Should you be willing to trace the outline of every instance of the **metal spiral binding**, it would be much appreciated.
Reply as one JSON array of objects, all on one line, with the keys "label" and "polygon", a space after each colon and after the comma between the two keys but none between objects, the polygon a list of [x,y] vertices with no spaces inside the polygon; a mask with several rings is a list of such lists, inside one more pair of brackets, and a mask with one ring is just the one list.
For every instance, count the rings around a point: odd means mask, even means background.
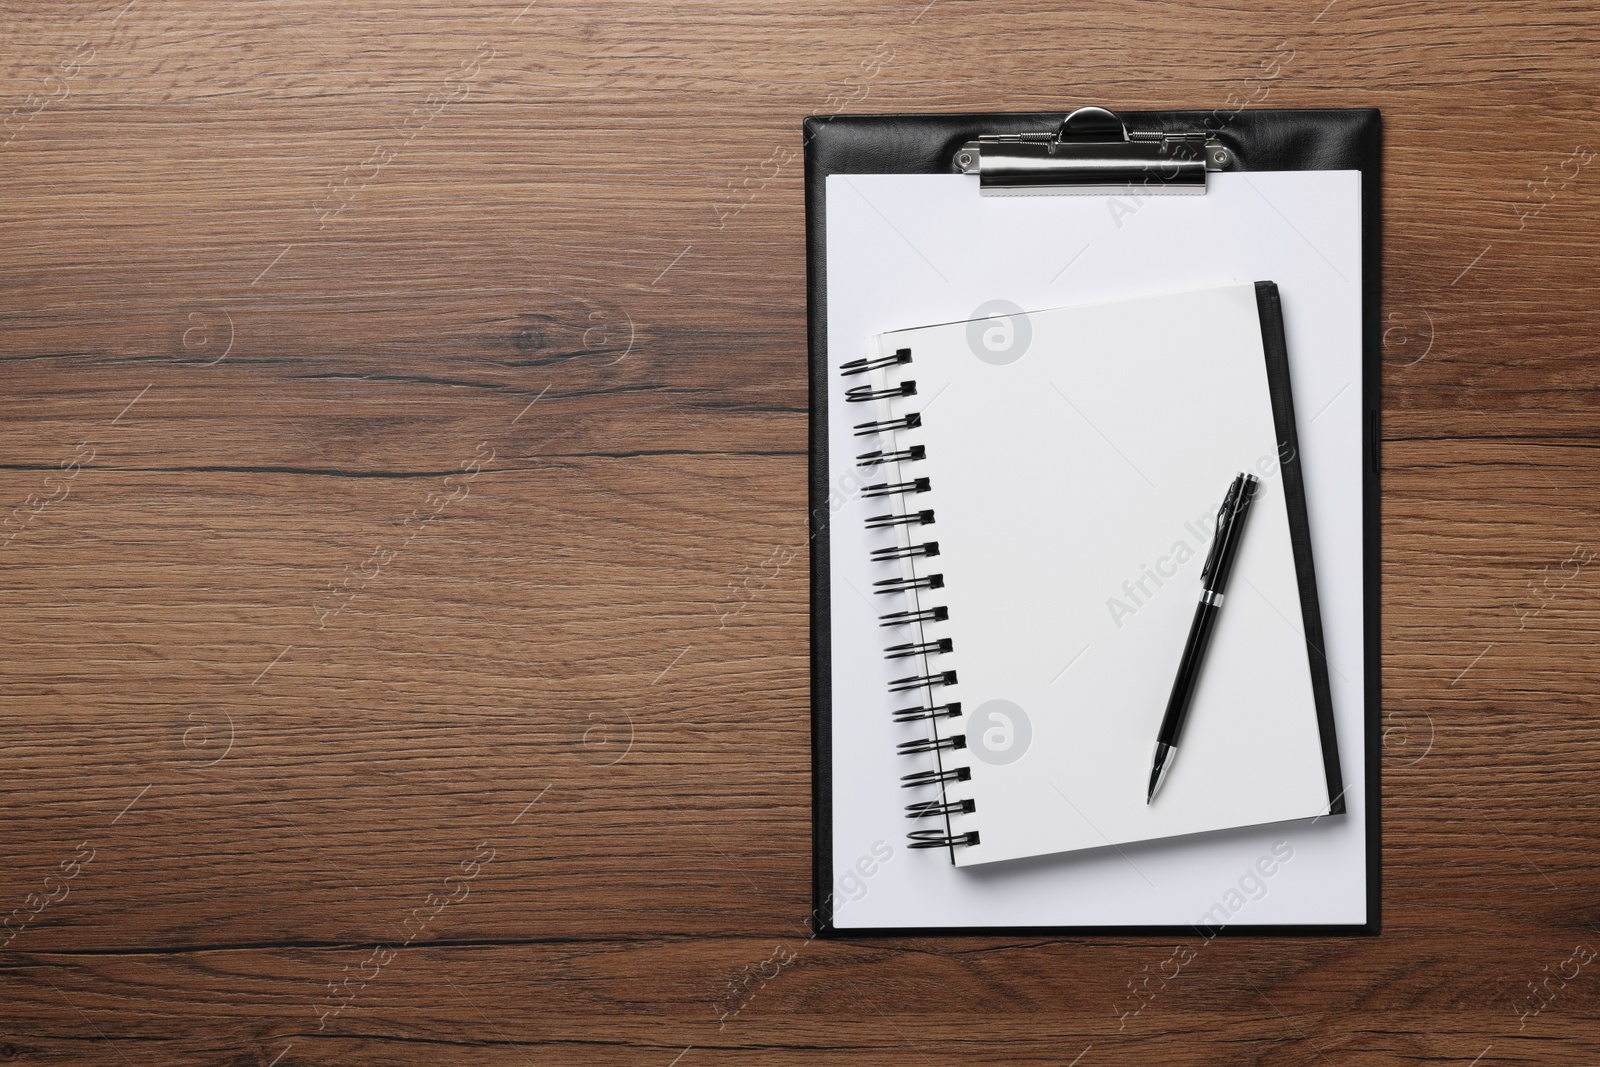
[{"label": "metal spiral binding", "polygon": [[877,421],[859,424],[853,427],[855,436],[866,436],[883,432],[888,430],[917,428],[921,426],[921,418],[920,413],[910,413],[898,419],[883,421]]},{"label": "metal spiral binding", "polygon": [[884,462],[899,461],[913,461],[925,459],[925,447],[920,445],[914,445],[906,449],[890,452],[880,450],[862,454],[857,457],[857,467],[874,467]]},{"label": "metal spiral binding", "polygon": [[863,498],[871,499],[884,497],[892,495],[920,493],[930,491],[931,487],[931,480],[927,478],[916,478],[909,482],[881,483],[865,486],[861,492]]},{"label": "metal spiral binding", "polygon": [[930,690],[936,686],[951,686],[957,683],[957,676],[955,671],[946,671],[922,676],[912,676],[896,680],[890,683],[889,688],[890,693],[901,693],[914,691],[920,688]]},{"label": "metal spiral binding", "polygon": [[946,771],[926,770],[902,776],[902,788],[909,788],[924,785],[948,782],[964,782],[970,780],[970,768],[960,767]]},{"label": "metal spiral binding", "polygon": [[979,844],[979,833],[974,830],[959,834],[935,830],[912,830],[908,835],[909,841],[908,848],[915,849],[944,848]]},{"label": "metal spiral binding", "polygon": [[898,626],[914,622],[945,621],[948,617],[948,609],[942,606],[938,606],[930,609],[915,611],[906,611],[891,613],[880,616],[880,626]]},{"label": "metal spiral binding", "polygon": [[946,814],[970,814],[976,810],[975,800],[967,799],[955,801],[925,801],[907,806],[907,818],[918,818]]},{"label": "metal spiral binding", "polygon": [[848,402],[866,402],[897,397],[913,396],[917,394],[916,382],[912,379],[894,386],[876,390],[869,386],[856,386],[847,390],[846,397]]},{"label": "metal spiral binding", "polygon": [[900,515],[886,514],[868,519],[866,525],[869,530],[887,528],[898,525],[930,525],[934,523],[934,511],[930,509],[918,512],[914,514]]},{"label": "metal spiral binding", "polygon": [[933,557],[939,555],[939,544],[935,541],[901,548],[897,547],[873,550],[871,557],[874,562],[884,562],[902,558],[917,557]]},{"label": "metal spiral binding", "polygon": [[953,650],[953,641],[948,638],[942,638],[935,641],[920,643],[909,643],[892,646],[885,650],[886,654],[885,658],[893,659],[933,653],[947,653]]},{"label": "metal spiral binding", "polygon": [[925,738],[901,743],[896,747],[901,754],[913,754],[936,751],[941,749],[954,750],[966,749],[966,740],[964,735],[954,735],[946,738]]},{"label": "metal spiral binding", "polygon": [[910,363],[912,359],[910,348],[901,348],[891,356],[870,360],[864,358],[847,362],[840,367],[844,376],[850,376],[893,365]]},{"label": "metal spiral binding", "polygon": [[[952,653],[954,645],[950,637],[896,643],[885,648],[885,659],[915,661],[922,670],[888,683],[891,693],[918,693],[918,703],[892,712],[894,723],[928,722],[931,735],[899,744],[896,751],[907,756],[933,756],[934,768],[902,776],[902,788],[936,787],[938,796],[906,806],[907,819],[941,819],[944,828],[915,830],[908,833],[910,849],[949,848],[979,844],[978,831],[955,832],[950,817],[975,813],[976,801],[946,797],[946,784],[970,781],[970,767],[946,765],[947,758],[967,748],[965,734],[940,735],[937,721],[959,717],[963,713],[960,701],[939,701],[935,694],[958,683],[956,670],[933,668],[932,659]],[[944,574],[934,572],[917,578],[897,577],[874,581],[874,594],[913,594],[911,609],[880,614],[880,625],[887,627],[948,621],[948,609],[941,605],[923,606],[923,595],[944,588]],[[872,403],[918,396],[916,380],[858,385],[846,389],[847,403]],[[868,530],[910,530],[934,525],[934,510],[902,508],[902,512],[877,515],[865,520]],[[924,445],[909,444],[896,448],[881,448],[858,455],[855,462],[861,469],[926,460]],[[868,499],[898,497],[903,500],[932,490],[931,478],[914,477],[863,486],[861,496]],[[929,540],[873,550],[873,563],[934,559],[941,554],[937,540]],[[912,349],[900,348],[891,355],[852,360],[839,368],[845,377],[912,365]],[[865,422],[852,427],[858,438],[921,427],[921,413],[909,412],[899,417]]]},{"label": "metal spiral binding", "polygon": [[932,574],[922,578],[910,579],[903,578],[879,580],[874,582],[874,592],[879,595],[906,591],[913,589],[939,589],[943,587],[944,582],[942,574]]},{"label": "metal spiral binding", "polygon": [[893,721],[897,723],[905,723],[930,719],[959,717],[962,713],[962,706],[960,702],[951,702],[931,707],[914,706],[900,709],[893,713]]}]

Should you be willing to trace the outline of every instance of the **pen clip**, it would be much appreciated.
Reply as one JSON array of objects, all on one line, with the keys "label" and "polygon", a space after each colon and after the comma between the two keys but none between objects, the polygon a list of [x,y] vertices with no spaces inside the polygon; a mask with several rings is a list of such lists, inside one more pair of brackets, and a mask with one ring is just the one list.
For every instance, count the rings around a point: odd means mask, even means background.
[{"label": "pen clip", "polygon": [[1240,474],[1233,480],[1217,513],[1214,536],[1201,572],[1202,587],[1206,587],[1214,573],[1227,527],[1231,522],[1245,474]]}]

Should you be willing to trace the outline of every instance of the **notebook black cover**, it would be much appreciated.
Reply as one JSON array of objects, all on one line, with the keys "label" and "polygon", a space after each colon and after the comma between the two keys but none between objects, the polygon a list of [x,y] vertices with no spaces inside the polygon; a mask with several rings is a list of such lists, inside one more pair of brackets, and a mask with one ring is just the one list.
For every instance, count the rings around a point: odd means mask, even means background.
[{"label": "notebook black cover", "polygon": [[1258,280],[1255,286],[1271,402],[1302,613],[1302,628],[1305,636],[1331,815],[1346,813],[1345,792],[1338,750],[1305,493],[1280,297],[1276,283]]},{"label": "notebook black cover", "polygon": [[[1067,111],[1047,113],[853,116],[814,116],[805,120],[809,382],[809,498],[811,537],[811,643],[813,827],[813,921],[818,936],[1120,934],[1168,936],[1196,933],[1191,926],[836,929],[832,922],[831,641],[829,530],[825,178],[831,174],[948,174],[955,149],[987,132],[1054,132]],[[1362,217],[1363,584],[1365,689],[1363,729],[1366,792],[1367,920],[1364,924],[1229,925],[1215,932],[1229,936],[1375,934],[1380,930],[1381,885],[1379,592],[1380,588],[1379,447],[1381,324],[1381,116],[1375,108],[1334,110],[1182,111],[1118,112],[1131,129],[1208,132],[1233,154],[1230,171],[1359,170]],[[1344,788],[1332,732],[1331,705],[1314,578],[1277,290],[1271,283],[1258,283],[1257,292],[1279,436],[1295,553],[1333,812],[1344,811]]]}]

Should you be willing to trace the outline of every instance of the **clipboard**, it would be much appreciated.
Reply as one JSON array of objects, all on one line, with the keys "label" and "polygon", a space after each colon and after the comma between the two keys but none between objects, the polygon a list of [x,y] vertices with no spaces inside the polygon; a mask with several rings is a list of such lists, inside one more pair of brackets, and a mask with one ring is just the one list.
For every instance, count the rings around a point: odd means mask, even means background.
[{"label": "clipboard", "polygon": [[[830,478],[830,378],[857,351],[829,352],[827,178],[842,175],[963,175],[976,178],[973,196],[1113,197],[1136,203],[1147,197],[1203,197],[1227,175],[1304,171],[1351,171],[1359,173],[1360,267],[1359,471],[1346,471],[1360,484],[1359,733],[1343,744],[1347,766],[1360,766],[1361,777],[1347,776],[1358,793],[1364,864],[1362,915],[1351,921],[1239,922],[1208,931],[1223,934],[1376,934],[1380,928],[1381,890],[1379,604],[1379,445],[1381,321],[1381,118],[1377,109],[1114,112],[1094,107],[1063,113],[848,116],[814,116],[805,121],[810,417],[809,421],[812,635],[813,923],[820,936],[1085,933],[1182,935],[1208,932],[1191,922],[1038,923],[1010,925],[952,917],[939,923],[840,923],[842,880],[861,879],[835,849],[836,759],[833,627],[832,531],[835,490]],[[868,869],[889,865],[864,856]]]}]

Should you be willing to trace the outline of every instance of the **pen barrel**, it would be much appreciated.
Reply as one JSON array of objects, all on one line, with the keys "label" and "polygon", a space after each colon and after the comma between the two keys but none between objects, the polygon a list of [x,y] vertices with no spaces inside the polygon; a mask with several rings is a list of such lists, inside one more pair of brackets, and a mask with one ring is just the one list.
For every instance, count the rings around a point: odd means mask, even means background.
[{"label": "pen barrel", "polygon": [[1199,680],[1199,675],[1220,609],[1219,604],[1202,602],[1197,607],[1183,651],[1169,700],[1158,732],[1157,743],[1176,746],[1188,709]]}]

